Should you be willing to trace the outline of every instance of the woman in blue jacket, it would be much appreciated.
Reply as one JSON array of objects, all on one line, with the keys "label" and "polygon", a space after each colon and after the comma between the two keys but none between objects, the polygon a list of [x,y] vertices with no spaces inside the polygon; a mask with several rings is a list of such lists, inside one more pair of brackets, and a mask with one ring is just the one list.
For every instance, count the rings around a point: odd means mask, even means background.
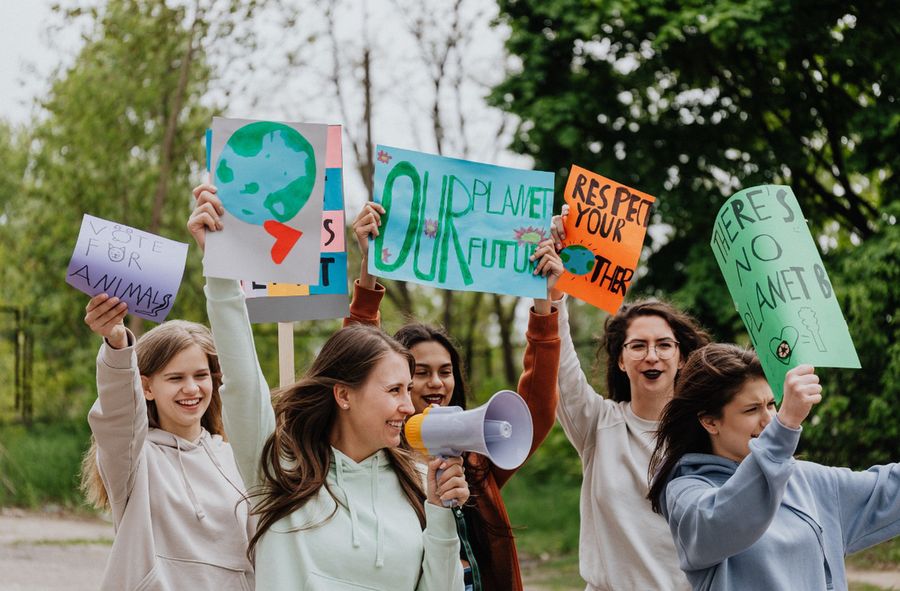
[{"label": "woman in blue jacket", "polygon": [[847,589],[844,556],[900,535],[900,464],[879,465],[860,473],[793,459],[803,424],[813,405],[821,401],[821,386],[812,366],[802,364],[786,373],[782,406],[775,412],[775,401],[756,354],[733,345],[712,344],[693,352],[681,371],[674,397],[664,411],[650,468],[653,479],[648,497],[654,509],[668,519],[682,568],[695,589],[726,590],[781,589],[802,590]]}]

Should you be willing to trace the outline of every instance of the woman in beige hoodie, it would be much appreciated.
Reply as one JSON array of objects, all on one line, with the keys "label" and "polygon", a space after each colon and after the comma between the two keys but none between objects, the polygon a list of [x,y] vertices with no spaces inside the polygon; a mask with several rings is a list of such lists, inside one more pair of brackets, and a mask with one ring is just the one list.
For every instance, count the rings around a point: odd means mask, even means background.
[{"label": "woman in beige hoodie", "polygon": [[138,343],[122,322],[128,310],[125,303],[103,294],[93,297],[86,308],[85,321],[93,332],[105,338],[97,357],[98,398],[88,416],[94,440],[83,464],[83,487],[90,502],[112,512],[116,534],[101,588],[105,590],[163,590],[188,589],[224,591],[254,589],[254,573],[246,549],[255,529],[231,447],[223,438],[220,370],[211,335],[203,325],[177,320],[166,322],[147,332]]}]

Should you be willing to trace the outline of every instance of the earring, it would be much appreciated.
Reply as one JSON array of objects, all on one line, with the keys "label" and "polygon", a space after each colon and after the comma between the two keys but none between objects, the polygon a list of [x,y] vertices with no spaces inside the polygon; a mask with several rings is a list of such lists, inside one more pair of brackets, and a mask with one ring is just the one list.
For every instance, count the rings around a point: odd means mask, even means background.
[{"label": "earring", "polygon": [[344,410],[349,409],[349,404],[345,404],[347,403],[343,404],[341,406]]}]

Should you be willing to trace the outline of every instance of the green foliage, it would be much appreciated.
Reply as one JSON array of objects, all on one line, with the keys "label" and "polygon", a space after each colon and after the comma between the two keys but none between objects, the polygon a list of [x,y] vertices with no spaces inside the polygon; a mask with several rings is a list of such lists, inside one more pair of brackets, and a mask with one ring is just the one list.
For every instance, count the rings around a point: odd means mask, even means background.
[{"label": "green foliage", "polygon": [[897,288],[900,283],[900,227],[896,223],[896,216],[900,215],[900,203],[888,209],[888,215],[894,222],[886,222],[881,232],[858,247],[840,256],[831,267],[833,281],[862,365],[862,370],[821,369],[824,401],[817,406],[802,439],[805,452],[816,461],[831,465],[844,465],[862,469],[872,465],[900,459],[900,293]]},{"label": "green foliage", "polygon": [[569,165],[576,163],[658,196],[654,222],[666,228],[666,238],[653,245],[631,295],[665,296],[695,314],[718,340],[749,343],[708,244],[716,212],[725,198],[741,188],[764,183],[791,184],[813,231],[828,248],[825,261],[842,303],[864,368],[860,371],[822,371],[827,395],[805,439],[808,456],[823,462],[859,466],[900,457],[897,333],[897,254],[896,209],[898,152],[900,46],[885,40],[898,38],[900,4],[883,0],[864,3],[802,0],[767,0],[669,3],[658,0],[500,0],[500,20],[512,30],[506,47],[522,64],[490,95],[493,103],[521,118],[512,148],[535,158],[537,168],[558,171],[558,188],[562,188]]},{"label": "green foliage", "polygon": [[83,504],[78,488],[80,461],[89,444],[89,429],[85,420],[51,424],[38,423],[29,428],[19,425],[0,425],[0,507],[10,505],[35,508],[51,503],[77,509]]}]

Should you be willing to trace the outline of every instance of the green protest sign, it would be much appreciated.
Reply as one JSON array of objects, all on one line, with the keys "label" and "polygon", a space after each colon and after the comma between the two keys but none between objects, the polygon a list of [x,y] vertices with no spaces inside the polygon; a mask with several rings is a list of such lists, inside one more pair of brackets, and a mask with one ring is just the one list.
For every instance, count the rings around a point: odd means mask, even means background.
[{"label": "green protest sign", "polygon": [[711,245],[737,310],[745,324],[777,401],[781,401],[785,374],[791,368],[806,362],[817,366],[859,368],[860,364],[845,321],[817,248],[792,190],[788,186],[766,185],[745,189],[732,196],[718,212],[711,240]]}]

